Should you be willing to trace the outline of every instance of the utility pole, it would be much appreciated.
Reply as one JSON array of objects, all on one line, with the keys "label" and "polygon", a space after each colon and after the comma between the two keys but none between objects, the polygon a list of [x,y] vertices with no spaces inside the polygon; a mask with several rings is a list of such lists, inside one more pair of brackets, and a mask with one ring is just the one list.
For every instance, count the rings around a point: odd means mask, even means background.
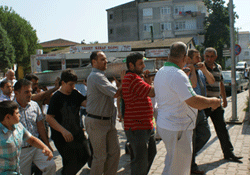
[{"label": "utility pole", "polygon": [[237,101],[236,84],[236,78],[235,61],[235,43],[234,26],[234,21],[233,4],[233,0],[229,0],[229,4],[230,22],[230,39],[231,45],[230,43],[231,53],[231,59],[232,63],[231,70],[231,77],[232,77],[231,81],[231,85],[232,89],[231,88],[232,94],[232,116],[231,121],[238,121],[237,112]]}]

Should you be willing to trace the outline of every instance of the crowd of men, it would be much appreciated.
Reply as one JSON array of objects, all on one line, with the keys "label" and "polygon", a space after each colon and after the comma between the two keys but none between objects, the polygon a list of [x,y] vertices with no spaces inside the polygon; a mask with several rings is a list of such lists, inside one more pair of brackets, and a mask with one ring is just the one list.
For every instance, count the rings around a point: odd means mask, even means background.
[{"label": "crowd of men", "polygon": [[[207,118],[211,116],[225,159],[240,162],[241,157],[234,156],[233,149],[224,119],[224,109],[227,105],[225,90],[220,65],[216,63],[217,53],[214,48],[207,48],[204,52],[204,62],[201,61],[200,53],[194,49],[187,50],[187,45],[181,42],[176,42],[171,46],[168,60],[156,74],[154,80],[149,75],[149,71],[144,71],[145,66],[143,56],[139,53],[133,53],[127,56],[126,61],[127,69],[126,73],[121,74],[121,81],[116,81],[115,87],[104,74],[107,67],[107,58],[103,51],[92,52],[90,59],[92,70],[87,80],[87,93],[83,95],[75,87],[77,76],[74,71],[69,69],[62,71],[61,78],[56,80],[54,89],[41,89],[38,85],[38,77],[32,74],[26,75],[24,79],[15,81],[15,75],[13,70],[8,70],[6,77],[0,84],[1,91],[0,104],[0,174],[19,174],[28,175],[32,173],[32,163],[38,168],[38,174],[55,174],[56,166],[53,160],[53,149],[50,145],[48,134],[48,123],[51,129],[51,138],[62,158],[62,175],[75,175],[92,157],[90,175],[113,175],[117,173],[120,156],[119,142],[115,125],[117,111],[113,99],[122,96],[124,103],[124,129],[133,154],[131,161],[131,175],[147,175],[157,153],[155,139],[153,120],[154,111],[151,98],[155,97],[158,106],[157,127],[160,136],[166,147],[166,154],[165,165],[162,175],[175,175],[204,174],[204,171],[200,170],[195,162],[196,153],[203,148],[211,136]],[[80,113],[81,108],[86,115],[83,129]],[[42,107],[48,103],[48,109],[45,113]],[[85,132],[87,132],[89,140],[87,138]]]}]

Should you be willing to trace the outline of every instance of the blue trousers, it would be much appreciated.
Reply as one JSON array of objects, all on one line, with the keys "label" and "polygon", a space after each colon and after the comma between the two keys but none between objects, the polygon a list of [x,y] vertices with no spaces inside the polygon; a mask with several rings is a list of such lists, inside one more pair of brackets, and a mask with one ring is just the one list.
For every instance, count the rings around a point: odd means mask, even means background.
[{"label": "blue trousers", "polygon": [[198,167],[196,163],[195,164],[195,159],[197,152],[198,152],[202,149],[209,139],[211,135],[210,130],[208,123],[207,118],[205,114],[204,110],[200,110],[202,111],[198,111],[198,113],[196,123],[196,127],[193,131],[193,152],[192,159],[191,170],[196,171],[194,170],[198,170]]}]

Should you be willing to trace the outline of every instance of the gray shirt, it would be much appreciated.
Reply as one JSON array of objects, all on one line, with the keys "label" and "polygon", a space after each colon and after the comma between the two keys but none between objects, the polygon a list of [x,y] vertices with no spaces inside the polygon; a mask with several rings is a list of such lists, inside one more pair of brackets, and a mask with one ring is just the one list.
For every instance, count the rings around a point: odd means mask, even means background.
[{"label": "gray shirt", "polygon": [[86,109],[87,113],[99,116],[106,117],[111,117],[114,115],[115,109],[114,102],[114,98],[113,98],[116,93],[117,89],[116,87],[112,85],[104,74],[104,73],[105,72],[95,68],[92,68],[92,71],[88,77],[87,82],[87,105]]}]

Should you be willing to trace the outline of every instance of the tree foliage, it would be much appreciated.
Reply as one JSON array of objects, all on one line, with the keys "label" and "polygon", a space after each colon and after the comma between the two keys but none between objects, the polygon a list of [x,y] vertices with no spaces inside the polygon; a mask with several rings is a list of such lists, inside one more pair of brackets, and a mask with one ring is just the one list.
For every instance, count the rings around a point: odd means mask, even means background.
[{"label": "tree foliage", "polygon": [[2,27],[0,22],[0,69],[3,70],[6,68],[11,68],[13,66],[15,59],[15,54],[13,46],[12,46],[10,41],[7,35],[7,33]]},{"label": "tree foliage", "polygon": [[[230,24],[229,13],[229,9],[228,4],[226,7],[225,5],[225,1],[221,0],[203,0],[207,8],[209,15],[205,20],[205,40],[203,44],[204,48],[210,47],[214,47],[217,51],[218,56],[217,61],[224,67],[223,49],[225,45],[230,46]],[[236,13],[235,12],[235,17],[237,17]]]},{"label": "tree foliage", "polygon": [[35,54],[35,50],[39,47],[38,40],[36,33],[36,32],[28,21],[23,18],[13,10],[10,8],[1,6],[0,9],[0,22],[2,26],[7,32],[8,37],[10,40],[15,50],[15,63],[26,68],[26,69],[30,67],[30,55]]}]

